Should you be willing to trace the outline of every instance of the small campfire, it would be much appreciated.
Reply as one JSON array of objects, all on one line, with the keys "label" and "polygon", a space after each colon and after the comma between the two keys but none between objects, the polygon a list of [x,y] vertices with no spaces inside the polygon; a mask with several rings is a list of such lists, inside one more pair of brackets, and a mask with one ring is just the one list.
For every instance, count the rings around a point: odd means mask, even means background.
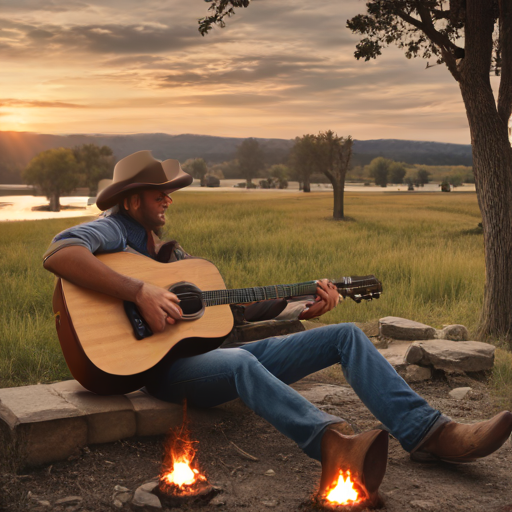
[{"label": "small campfire", "polygon": [[336,480],[322,492],[315,497],[314,502],[321,508],[327,510],[351,512],[355,512],[373,508],[377,508],[382,504],[380,496],[369,496],[365,489],[357,480],[353,479],[349,470],[344,471],[340,469]]},{"label": "small campfire", "polygon": [[218,489],[209,484],[206,476],[201,473],[196,456],[198,441],[192,440],[190,434],[186,414],[186,403],[184,403],[183,422],[181,426],[171,431],[165,451],[162,469],[158,486],[153,492],[159,497],[162,502],[171,507],[178,507],[186,503],[193,503],[197,505],[206,504],[217,494]]},{"label": "small campfire", "polygon": [[326,503],[334,506],[343,505],[355,505],[362,502],[366,498],[365,494],[360,492],[354,487],[355,483],[351,478],[350,471],[346,470],[346,477],[341,469],[338,478],[327,490],[324,498]]}]

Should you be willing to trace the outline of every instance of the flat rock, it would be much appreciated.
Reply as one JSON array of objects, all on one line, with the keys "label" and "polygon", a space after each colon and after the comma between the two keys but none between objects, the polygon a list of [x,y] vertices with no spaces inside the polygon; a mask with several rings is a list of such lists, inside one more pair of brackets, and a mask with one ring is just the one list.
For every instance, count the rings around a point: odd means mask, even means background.
[{"label": "flat rock", "polygon": [[410,342],[405,342],[394,342],[389,344],[387,348],[377,349],[395,369],[405,369],[405,356],[411,344]]},{"label": "flat rock", "polygon": [[399,340],[426,340],[434,338],[436,331],[433,327],[417,322],[403,318],[390,316],[379,319],[379,332],[381,336],[383,336]]},{"label": "flat rock", "polygon": [[437,369],[448,371],[476,372],[488,370],[493,368],[495,347],[489,344],[475,341],[463,341],[457,342],[449,340],[427,340],[425,341],[415,341],[410,347],[406,354],[405,359],[407,363],[422,366],[432,366]]},{"label": "flat rock", "polygon": [[467,329],[464,325],[458,324],[454,324],[445,326],[442,330],[437,331],[436,338],[454,341],[469,341],[469,333]]},{"label": "flat rock", "polygon": [[423,367],[416,365],[411,364],[407,366],[404,377],[404,380],[409,383],[418,382],[429,380],[432,376],[432,370],[428,367]]},{"label": "flat rock", "polygon": [[449,396],[454,399],[459,400],[461,400],[465,398],[472,389],[471,387],[460,387],[454,389],[449,392]]}]

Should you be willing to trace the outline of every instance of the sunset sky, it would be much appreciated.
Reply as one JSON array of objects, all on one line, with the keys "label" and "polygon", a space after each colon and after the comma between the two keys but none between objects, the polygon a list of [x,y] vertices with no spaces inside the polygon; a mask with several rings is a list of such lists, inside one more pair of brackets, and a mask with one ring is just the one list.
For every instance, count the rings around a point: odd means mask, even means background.
[{"label": "sunset sky", "polygon": [[248,9],[240,9],[224,29],[217,28],[204,38],[197,32],[197,19],[206,15],[208,4],[201,0],[0,0],[0,130],[33,131],[43,133],[118,133],[163,132],[173,134],[189,133],[241,137],[269,137],[288,138],[329,129],[359,139],[390,138],[462,143],[469,143],[469,130],[458,86],[443,65],[425,69],[426,61],[419,59],[407,60],[399,49],[391,46],[378,61],[366,62],[354,60],[353,53],[357,39],[345,26],[347,18],[364,11],[364,2],[356,0],[255,0]]}]

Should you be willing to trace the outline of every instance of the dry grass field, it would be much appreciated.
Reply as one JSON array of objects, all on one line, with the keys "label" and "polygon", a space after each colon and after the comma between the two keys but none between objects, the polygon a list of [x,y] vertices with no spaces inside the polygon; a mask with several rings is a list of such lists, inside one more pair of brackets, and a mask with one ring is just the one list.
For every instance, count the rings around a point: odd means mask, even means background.
[{"label": "dry grass field", "polygon": [[[296,282],[318,278],[368,274],[375,274],[383,283],[384,293],[380,300],[361,304],[349,300],[322,318],[328,323],[352,321],[367,322],[389,315],[406,317],[440,328],[443,324],[462,323],[474,332],[478,322],[484,285],[483,239],[478,225],[480,217],[475,194],[399,193],[347,193],[345,211],[350,220],[338,223],[331,219],[332,197],[327,193],[231,192],[181,192],[174,195],[175,202],[168,212],[166,237],[178,240],[189,253],[212,260],[220,268],[228,288]],[[69,376],[54,329],[51,302],[54,279],[41,265],[41,257],[53,235],[83,219],[0,223],[0,277],[2,292],[0,296],[0,387],[58,380]]]}]

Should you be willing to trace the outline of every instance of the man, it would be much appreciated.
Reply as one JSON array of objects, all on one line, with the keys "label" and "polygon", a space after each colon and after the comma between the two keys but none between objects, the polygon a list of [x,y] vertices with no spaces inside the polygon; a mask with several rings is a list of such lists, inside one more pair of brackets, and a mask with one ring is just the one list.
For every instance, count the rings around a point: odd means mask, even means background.
[{"label": "man", "polygon": [[[451,462],[468,462],[492,453],[504,443],[512,431],[512,414],[505,411],[489,421],[471,425],[457,424],[431,407],[407,385],[375,348],[362,331],[351,324],[339,324],[287,336],[266,339],[236,348],[222,348],[201,354],[169,360],[152,370],[145,385],[148,392],[163,400],[180,403],[185,397],[192,406],[211,407],[239,397],[253,410],[298,444],[308,455],[322,462],[321,489],[325,489],[334,481],[340,467],[350,470],[371,496],[375,497],[385,472],[387,457],[387,432],[379,429],[354,436],[351,426],[341,419],[319,410],[288,385],[312,373],[340,362],[346,379],[364,403],[411,455],[414,460],[443,460]],[[107,294],[122,300],[134,302],[153,332],[162,332],[180,321],[182,313],[178,298],[167,290],[115,272],[94,257],[94,253],[134,250],[149,257],[173,261],[189,257],[176,242],[157,251],[154,235],[166,223],[165,213],[172,201],[168,194],[193,182],[176,160],[157,161],[149,151],[139,151],[119,161],[115,168],[113,183],[101,192],[97,199],[97,206],[110,214],[95,221],[68,229],[56,236],[45,256],[45,268],[75,284]],[[325,280],[318,282],[316,301],[301,307],[300,318],[307,319],[319,316],[334,308],[340,300],[334,286]]]}]

